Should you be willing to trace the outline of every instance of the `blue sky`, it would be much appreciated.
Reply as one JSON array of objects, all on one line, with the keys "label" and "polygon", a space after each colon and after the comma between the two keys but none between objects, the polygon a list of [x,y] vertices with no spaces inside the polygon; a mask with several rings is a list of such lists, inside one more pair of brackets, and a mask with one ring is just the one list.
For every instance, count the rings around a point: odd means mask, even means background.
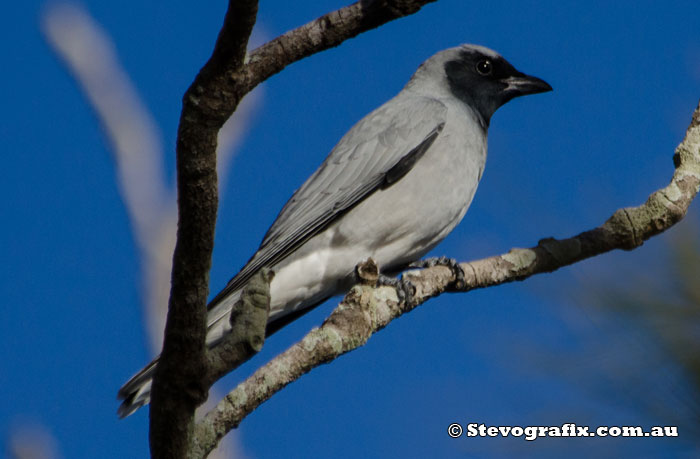
[{"label": "blue sky", "polygon": [[[478,43],[497,50],[519,69],[547,80],[554,92],[515,100],[497,112],[491,123],[487,168],[475,199],[463,222],[435,251],[464,261],[536,244],[541,237],[565,237],[599,224],[619,207],[639,204],[671,178],[673,149],[680,142],[700,94],[700,16],[694,1],[540,2],[441,0],[413,16],[396,21],[289,67],[266,83],[262,105],[236,156],[220,206],[212,274],[212,294],[249,258],[282,205],[353,123],[400,90],[417,66],[434,52],[462,43]],[[77,86],[44,42],[39,27],[43,1],[8,3],[0,20],[0,47],[6,66],[0,77],[2,159],[0,210],[6,223],[0,227],[1,278],[0,347],[6,353],[0,364],[0,439],[21,423],[41,423],[53,434],[63,457],[144,457],[147,453],[147,411],[118,422],[115,395],[121,383],[149,360],[141,310],[139,262],[127,216],[119,194],[107,142]],[[571,422],[595,425],[653,423],[626,403],[600,399],[533,363],[532,355],[574,347],[580,342],[570,322],[586,322],[575,303],[575,278],[626,263],[652,268],[663,242],[651,241],[635,253],[612,253],[560,273],[464,295],[444,295],[393,323],[362,348],[301,378],[245,420],[237,433],[240,447],[251,458],[332,456],[343,457],[508,457],[512,452],[535,456],[615,451],[615,455],[691,451],[691,440],[522,441],[451,439],[445,434],[449,422],[526,425]],[[173,172],[175,136],[182,94],[209,55],[223,17],[225,2],[124,2],[83,2],[112,37],[122,62],[159,125],[167,153],[165,169]],[[297,2],[261,1],[258,34],[271,38],[346,3],[339,1]],[[261,354],[223,382],[223,391],[295,341],[329,313],[330,303],[272,337]],[[627,273],[618,270],[617,280],[624,283]]]}]

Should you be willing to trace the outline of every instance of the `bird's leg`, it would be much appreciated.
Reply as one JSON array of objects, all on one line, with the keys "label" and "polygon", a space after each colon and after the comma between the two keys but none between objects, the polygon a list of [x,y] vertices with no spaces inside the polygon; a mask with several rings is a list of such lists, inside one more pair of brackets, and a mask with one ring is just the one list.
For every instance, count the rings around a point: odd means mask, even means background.
[{"label": "bird's leg", "polygon": [[402,277],[400,278],[389,276],[380,273],[377,282],[377,286],[391,286],[396,290],[399,301],[408,304],[412,303],[415,291],[415,286],[408,280]]},{"label": "bird's leg", "polygon": [[361,283],[376,286],[391,286],[396,290],[399,302],[412,303],[415,292],[415,286],[409,280],[401,278],[401,279],[381,273],[378,264],[371,258],[359,263],[355,269],[355,277]]},{"label": "bird's leg", "polygon": [[427,268],[437,266],[444,266],[450,268],[455,277],[454,286],[457,290],[463,288],[465,284],[465,273],[459,264],[456,259],[444,256],[440,257],[434,257],[413,262],[409,264],[409,267],[414,268]]}]

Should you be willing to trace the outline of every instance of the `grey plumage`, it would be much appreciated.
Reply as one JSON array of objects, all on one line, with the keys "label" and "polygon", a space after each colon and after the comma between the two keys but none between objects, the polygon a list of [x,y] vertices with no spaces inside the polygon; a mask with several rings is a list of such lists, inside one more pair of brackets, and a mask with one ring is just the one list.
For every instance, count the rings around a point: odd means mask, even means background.
[{"label": "grey plumage", "polygon": [[[245,283],[262,267],[271,267],[276,274],[271,284],[271,306],[268,333],[332,296],[343,292],[353,284],[354,266],[371,256],[385,272],[395,271],[418,259],[440,242],[461,220],[470,204],[482,174],[486,158],[488,125],[495,110],[514,97],[552,90],[544,81],[522,74],[495,52],[479,46],[463,45],[438,53],[422,64],[399,94],[358,122],[339,142],[319,168],[294,194],[281,211],[252,258],[209,305],[207,345],[214,346],[229,329],[229,314]],[[124,401],[117,412],[123,418],[149,401],[151,378],[157,359],[127,382],[118,393]]]}]

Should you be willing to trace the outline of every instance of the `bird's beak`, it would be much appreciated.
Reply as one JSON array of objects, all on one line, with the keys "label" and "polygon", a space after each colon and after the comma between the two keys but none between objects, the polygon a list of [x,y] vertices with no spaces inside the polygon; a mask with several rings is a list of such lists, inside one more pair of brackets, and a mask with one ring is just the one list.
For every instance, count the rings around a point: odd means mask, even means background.
[{"label": "bird's beak", "polygon": [[500,81],[506,85],[506,87],[503,91],[511,97],[515,97],[552,91],[552,87],[545,81],[536,77],[520,73],[519,74],[513,75]]}]

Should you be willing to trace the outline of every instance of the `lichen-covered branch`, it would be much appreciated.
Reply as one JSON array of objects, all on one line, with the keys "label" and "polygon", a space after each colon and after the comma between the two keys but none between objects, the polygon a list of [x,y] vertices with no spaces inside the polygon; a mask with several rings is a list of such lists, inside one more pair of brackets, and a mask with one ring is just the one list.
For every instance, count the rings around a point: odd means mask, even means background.
[{"label": "lichen-covered branch", "polygon": [[264,267],[245,286],[238,302],[233,306],[230,316],[231,331],[225,335],[219,343],[207,352],[208,360],[207,385],[211,386],[219,379],[248,360],[254,355],[261,350],[264,343],[270,305],[270,292],[269,285],[274,276],[274,272]]},{"label": "lichen-covered branch", "polygon": [[[700,103],[695,111],[684,140],[678,147],[674,156],[675,171],[669,186],[654,192],[642,206],[619,209],[601,226],[568,239],[558,240],[551,238],[542,239],[534,248],[512,250],[506,254],[460,264],[465,273],[465,284],[457,290],[454,285],[455,277],[450,268],[440,266],[404,273],[416,289],[410,303],[399,302],[394,287],[373,287],[370,282],[354,286],[325,322],[307,334],[302,340],[258,370],[226,396],[221,402],[198,423],[195,433],[199,449],[210,451],[227,432],[238,426],[247,415],[281,389],[312,369],[364,344],[372,334],[381,329],[394,319],[428,300],[446,291],[466,291],[524,279],[538,273],[550,272],[584,259],[616,249],[630,250],[641,245],[643,241],[668,229],[684,217],[690,204],[700,189]],[[358,269],[359,276],[368,269]]]},{"label": "lichen-covered branch", "polygon": [[616,249],[631,250],[643,244],[645,240],[666,230],[681,220],[685,215],[700,186],[700,104],[695,110],[684,140],[677,148],[673,158],[675,170],[669,185],[652,193],[643,205],[619,209],[601,226],[567,239],[559,240],[548,238],[541,240],[536,247],[525,249],[513,249],[507,254],[463,264],[466,280],[464,291],[523,279],[534,274],[552,271],[590,257]]}]

